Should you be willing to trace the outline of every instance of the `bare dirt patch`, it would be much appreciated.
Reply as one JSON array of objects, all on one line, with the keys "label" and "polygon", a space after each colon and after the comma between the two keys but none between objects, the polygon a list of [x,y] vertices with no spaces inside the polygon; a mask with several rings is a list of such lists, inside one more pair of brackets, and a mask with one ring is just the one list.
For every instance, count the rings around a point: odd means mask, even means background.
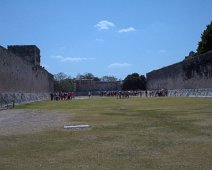
[{"label": "bare dirt patch", "polygon": [[69,117],[73,116],[73,114],[67,113],[64,111],[53,111],[33,110],[14,110],[10,109],[12,110],[6,110],[0,111],[0,135],[10,135],[29,134],[36,133],[44,130],[48,130],[50,129],[54,130],[59,129],[63,129],[63,125],[70,123],[68,120]]}]

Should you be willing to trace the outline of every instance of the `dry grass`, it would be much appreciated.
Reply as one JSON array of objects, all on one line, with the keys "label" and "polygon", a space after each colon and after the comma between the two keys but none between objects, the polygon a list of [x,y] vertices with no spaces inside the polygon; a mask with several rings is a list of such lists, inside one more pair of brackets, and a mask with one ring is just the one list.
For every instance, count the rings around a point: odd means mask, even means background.
[{"label": "dry grass", "polygon": [[0,169],[46,169],[90,169],[94,170],[105,169],[128,169],[160,169],[164,170],[177,169],[193,170],[198,169],[212,169],[212,126],[211,122],[212,118],[212,99],[208,98],[134,98],[121,100],[113,98],[99,98],[91,100],[82,100],[53,102],[47,101],[18,106],[16,109],[30,109],[47,110],[50,112],[53,110],[60,110],[71,114],[67,119],[70,123],[75,122],[82,124],[89,124],[92,128],[81,130],[64,130],[61,126],[61,129],[44,131],[34,134],[23,134],[7,136],[0,136]]}]

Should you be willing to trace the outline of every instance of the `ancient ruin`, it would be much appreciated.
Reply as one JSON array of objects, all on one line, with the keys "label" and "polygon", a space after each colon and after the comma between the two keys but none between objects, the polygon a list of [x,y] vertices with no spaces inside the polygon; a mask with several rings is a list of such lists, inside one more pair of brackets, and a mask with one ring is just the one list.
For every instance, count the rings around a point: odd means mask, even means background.
[{"label": "ancient ruin", "polygon": [[[53,75],[51,74],[40,65],[40,49],[34,45],[16,45],[14,46],[9,46],[6,48],[0,46],[0,101],[1,105],[7,103],[19,103],[49,99],[49,93],[54,91]],[[147,91],[154,91],[163,89],[167,90],[169,96],[212,96],[212,50],[202,55],[197,55],[192,52],[182,61],[178,63],[147,73]],[[119,91],[122,87],[121,81],[109,82],[96,81],[87,79],[83,79],[75,81],[75,88],[77,95],[87,95],[89,91],[95,92],[104,91]]]},{"label": "ancient ruin", "polygon": [[40,50],[34,45],[17,45],[13,46],[8,46],[7,49],[1,46],[0,47],[0,103],[13,103],[11,102],[19,103],[33,101],[49,99],[49,93],[53,91],[53,75],[51,74],[40,65]]},{"label": "ancient ruin", "polygon": [[147,73],[147,90],[157,90],[164,89],[168,90],[168,95],[171,96],[212,96],[212,51],[207,52],[201,55],[195,55],[192,53],[188,56],[182,61],[178,63]]}]

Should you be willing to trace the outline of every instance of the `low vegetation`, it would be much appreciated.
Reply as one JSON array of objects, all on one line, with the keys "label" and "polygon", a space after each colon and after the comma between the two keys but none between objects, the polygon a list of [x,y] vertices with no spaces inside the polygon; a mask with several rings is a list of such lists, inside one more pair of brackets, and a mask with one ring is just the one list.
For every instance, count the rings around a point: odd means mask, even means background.
[{"label": "low vegetation", "polygon": [[198,45],[197,52],[198,54],[202,54],[211,50],[212,50],[212,20],[209,25],[206,26],[206,28],[201,35],[201,40]]},{"label": "low vegetation", "polygon": [[27,134],[11,136],[0,136],[0,169],[19,169],[24,170],[47,169],[88,169],[97,170],[102,169],[127,170],[137,169],[174,170],[183,169],[187,170],[204,169],[212,169],[212,98],[133,98],[127,99],[105,98],[95,98],[91,100],[55,101],[46,101],[16,106],[16,109],[30,109],[47,110],[50,112],[53,110],[59,110],[68,112],[71,116],[68,118],[71,124],[89,124],[91,128],[80,130],[63,129],[63,126],[58,130],[43,131],[35,134]]}]

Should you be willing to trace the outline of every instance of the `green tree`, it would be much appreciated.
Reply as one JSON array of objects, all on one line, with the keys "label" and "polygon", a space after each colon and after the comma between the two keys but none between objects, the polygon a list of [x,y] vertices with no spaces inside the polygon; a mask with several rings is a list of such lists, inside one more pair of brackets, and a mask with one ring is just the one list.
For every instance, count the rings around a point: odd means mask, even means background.
[{"label": "green tree", "polygon": [[117,78],[114,76],[103,76],[101,79],[101,81],[111,82],[116,81],[117,81]]},{"label": "green tree", "polygon": [[84,76],[85,79],[94,79],[94,75],[91,73],[85,73]]},{"label": "green tree", "polygon": [[144,75],[140,75],[140,87],[139,85],[140,89],[141,90],[146,90],[146,77]]},{"label": "green tree", "polygon": [[59,73],[54,75],[54,79],[58,81],[66,79],[68,76],[62,72]]},{"label": "green tree", "polygon": [[57,92],[69,92],[74,90],[74,81],[69,77],[65,74],[61,72],[59,73],[54,75],[54,91]]},{"label": "green tree", "polygon": [[94,79],[94,75],[91,73],[85,73],[83,74],[78,74],[76,78],[77,79],[79,80],[84,79]]},{"label": "green tree", "polygon": [[140,77],[138,73],[134,73],[129,75],[124,79],[123,84],[123,90],[145,90],[146,88],[146,80],[145,76],[141,75]]},{"label": "green tree", "polygon": [[212,22],[208,25],[207,25],[206,29],[204,31],[201,35],[201,40],[198,45],[197,52],[199,54],[205,53],[206,52],[212,50]]},{"label": "green tree", "polygon": [[100,78],[99,78],[95,76],[91,73],[86,73],[82,74],[78,74],[76,77],[77,80],[88,79],[93,79],[95,81],[100,81]]},{"label": "green tree", "polygon": [[96,77],[94,77],[93,80],[96,81],[100,81],[100,78]]}]

